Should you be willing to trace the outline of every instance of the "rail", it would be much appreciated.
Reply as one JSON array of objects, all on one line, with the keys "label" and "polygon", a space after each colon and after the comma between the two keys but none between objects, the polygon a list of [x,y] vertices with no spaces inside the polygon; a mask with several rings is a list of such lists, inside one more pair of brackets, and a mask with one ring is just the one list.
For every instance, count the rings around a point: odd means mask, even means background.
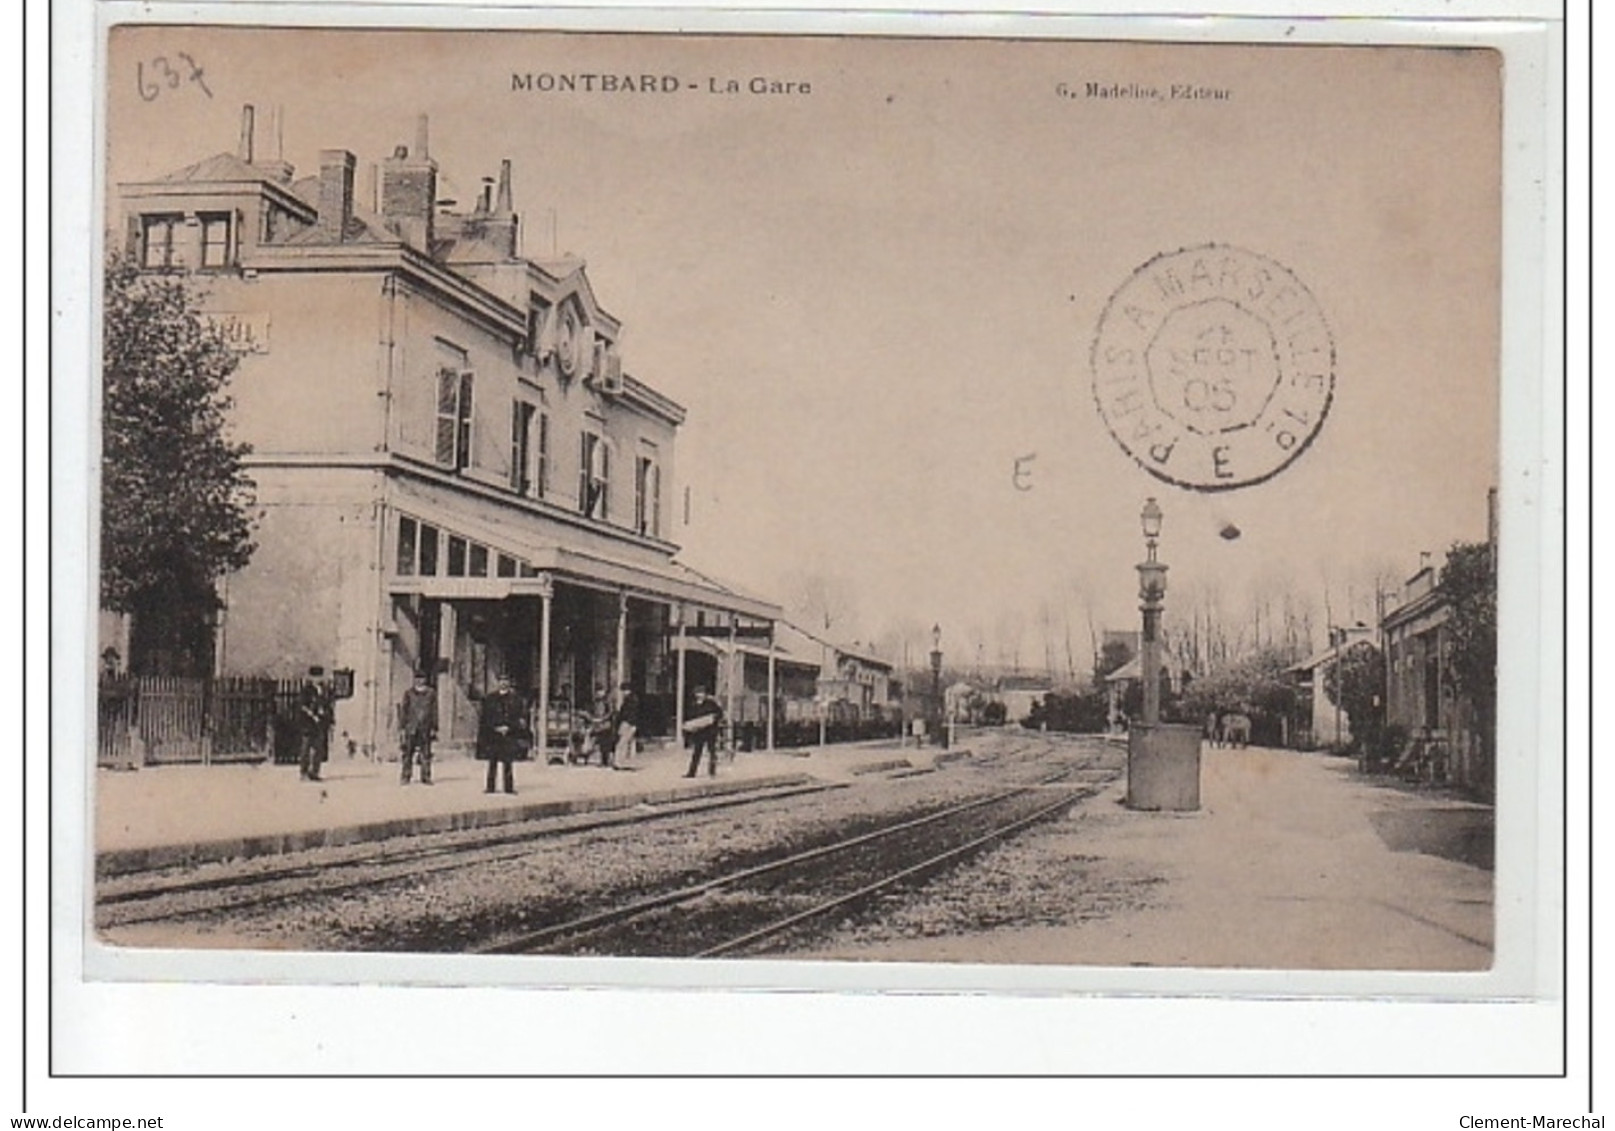
[{"label": "rail", "polygon": [[[970,812],[1017,798],[1068,778],[1075,768],[1068,768],[1035,783],[999,791],[933,812],[760,864],[753,865],[677,889],[545,927],[477,949],[476,954],[541,954],[654,912],[668,909],[764,876],[775,875],[919,828],[938,825]],[[1042,819],[1082,796],[1092,796],[1096,788],[1087,786],[1063,789],[1061,799],[1041,809],[1031,818],[1018,818],[985,835],[892,873],[850,895],[836,897],[763,929],[763,934],[776,934],[797,922],[820,915],[877,892],[914,875],[940,867]],[[745,943],[735,938],[697,952],[696,956],[725,952]]]},{"label": "rail", "polygon": [[[495,863],[524,855],[533,841],[549,837],[704,812],[846,788],[842,783],[811,782],[800,785],[670,803],[649,814],[642,811],[597,813],[579,818],[542,820],[511,831],[508,827],[432,834],[429,844],[414,843],[404,849],[390,843],[325,849],[317,862],[229,865],[203,876],[131,875],[101,880],[96,895],[98,926],[109,927],[282,903],[312,895],[331,895],[393,881]],[[191,900],[178,915],[166,902],[184,896],[206,896]]]}]

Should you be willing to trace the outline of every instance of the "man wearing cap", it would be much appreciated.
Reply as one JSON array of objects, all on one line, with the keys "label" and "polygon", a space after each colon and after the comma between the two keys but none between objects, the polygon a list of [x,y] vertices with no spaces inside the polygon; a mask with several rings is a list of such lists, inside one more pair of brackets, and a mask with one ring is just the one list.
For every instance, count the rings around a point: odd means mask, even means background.
[{"label": "man wearing cap", "polygon": [[401,784],[409,784],[412,778],[413,762],[419,760],[421,784],[432,785],[432,744],[438,727],[438,708],[436,691],[429,682],[427,673],[422,670],[415,673],[412,686],[405,691],[398,707],[398,719],[401,755]]},{"label": "man wearing cap", "polygon": [[309,678],[305,681],[299,698],[298,727],[301,742],[300,761],[300,776],[306,780],[317,781],[321,780],[321,766],[328,760],[330,736],[334,720],[334,707],[324,676],[324,667],[314,666],[309,669]]},{"label": "man wearing cap", "polygon": [[704,749],[708,753],[708,776],[715,776],[717,759],[716,742],[724,715],[723,709],[704,687],[697,689],[695,702],[684,724],[684,730],[692,746],[692,755],[685,778],[695,778]]},{"label": "man wearing cap", "polygon": [[495,691],[484,697],[481,707],[476,752],[476,758],[488,763],[485,792],[494,793],[501,765],[505,794],[515,794],[513,762],[527,759],[531,743],[531,732],[527,723],[525,706],[512,687],[509,675],[499,675]]}]

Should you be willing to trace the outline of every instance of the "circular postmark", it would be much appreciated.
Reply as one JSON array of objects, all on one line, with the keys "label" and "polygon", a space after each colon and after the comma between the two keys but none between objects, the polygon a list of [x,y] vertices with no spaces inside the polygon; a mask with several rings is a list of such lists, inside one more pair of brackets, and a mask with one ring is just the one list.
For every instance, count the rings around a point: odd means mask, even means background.
[{"label": "circular postmark", "polygon": [[1167,483],[1202,491],[1229,490],[1264,482],[1292,463],[1313,441],[1328,414],[1334,387],[1334,339],[1312,294],[1289,270],[1271,259],[1231,246],[1211,244],[1156,256],[1137,270],[1112,296],[1099,322],[1092,350],[1093,391],[1100,414],[1117,443],[1144,469]]}]

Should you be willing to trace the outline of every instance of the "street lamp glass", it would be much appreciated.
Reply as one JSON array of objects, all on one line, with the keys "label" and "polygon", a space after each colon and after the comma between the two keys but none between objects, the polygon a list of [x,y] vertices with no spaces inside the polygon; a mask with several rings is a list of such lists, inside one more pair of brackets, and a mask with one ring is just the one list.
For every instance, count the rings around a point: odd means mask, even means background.
[{"label": "street lamp glass", "polygon": [[1154,497],[1149,497],[1146,502],[1141,514],[1141,523],[1144,536],[1147,540],[1153,541],[1159,537],[1162,526],[1163,513]]},{"label": "street lamp glass", "polygon": [[1161,563],[1151,561],[1138,564],[1137,568],[1139,573],[1140,583],[1140,599],[1147,601],[1158,601],[1165,595],[1167,566]]}]

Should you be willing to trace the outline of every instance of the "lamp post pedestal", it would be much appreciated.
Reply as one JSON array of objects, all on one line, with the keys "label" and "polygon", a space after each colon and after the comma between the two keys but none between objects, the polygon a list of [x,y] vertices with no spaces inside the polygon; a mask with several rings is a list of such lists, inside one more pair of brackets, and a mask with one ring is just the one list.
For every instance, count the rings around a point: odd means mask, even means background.
[{"label": "lamp post pedestal", "polygon": [[1129,809],[1151,811],[1197,811],[1200,807],[1200,784],[1201,728],[1191,725],[1173,724],[1141,725],[1133,726],[1129,731],[1126,804]]}]

